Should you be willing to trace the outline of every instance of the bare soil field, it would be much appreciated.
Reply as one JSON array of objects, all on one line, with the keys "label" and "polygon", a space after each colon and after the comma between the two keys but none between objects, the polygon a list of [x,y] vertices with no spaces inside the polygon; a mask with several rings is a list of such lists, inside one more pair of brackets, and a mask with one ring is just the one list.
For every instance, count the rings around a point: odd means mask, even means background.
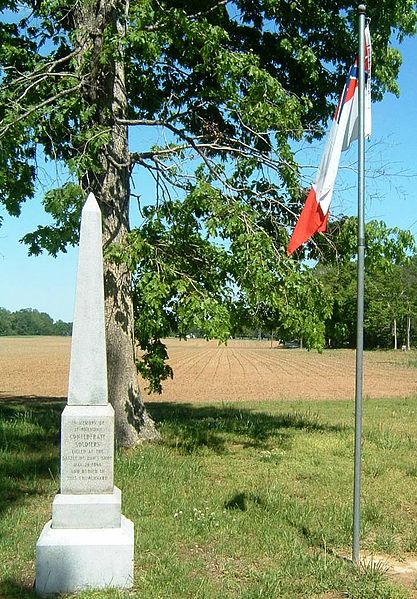
[{"label": "bare soil field", "polygon": [[[184,341],[169,339],[167,343],[175,379],[166,381],[162,395],[148,395],[145,390],[147,382],[139,381],[146,401],[203,402],[219,401],[228,402],[240,401],[312,399],[349,399],[354,397],[355,352],[351,350],[327,350],[321,354],[297,349],[270,348],[270,342],[243,340],[230,340],[227,346],[195,339]],[[70,355],[70,338],[52,337],[28,337],[12,338],[0,337],[0,398],[27,397],[45,397],[64,398],[67,394],[69,359]],[[388,397],[406,397],[417,393],[417,360],[416,352],[375,351],[365,353],[364,382],[364,396],[373,398]]]}]

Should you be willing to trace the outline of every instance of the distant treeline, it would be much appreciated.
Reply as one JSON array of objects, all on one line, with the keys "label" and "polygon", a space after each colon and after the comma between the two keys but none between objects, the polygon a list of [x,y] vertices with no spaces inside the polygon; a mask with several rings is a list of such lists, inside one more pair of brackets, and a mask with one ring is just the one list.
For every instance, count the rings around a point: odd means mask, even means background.
[{"label": "distant treeline", "polygon": [[27,335],[42,335],[65,336],[70,336],[72,332],[72,324],[59,320],[55,322],[47,313],[41,312],[35,309],[27,308],[12,312],[4,308],[0,308],[0,336]]}]

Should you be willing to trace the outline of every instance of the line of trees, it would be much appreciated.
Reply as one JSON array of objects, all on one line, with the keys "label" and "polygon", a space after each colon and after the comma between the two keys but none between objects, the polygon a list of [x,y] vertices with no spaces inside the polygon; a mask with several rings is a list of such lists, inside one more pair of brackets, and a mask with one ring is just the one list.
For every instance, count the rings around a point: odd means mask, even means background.
[{"label": "line of trees", "polygon": [[72,323],[64,322],[61,320],[54,321],[47,313],[39,311],[35,309],[27,308],[12,312],[4,308],[0,308],[0,336],[28,335],[53,336],[70,336],[72,332]]},{"label": "line of trees", "polygon": [[[417,258],[415,242],[411,233],[397,228],[390,228],[382,221],[370,221],[366,226],[365,301],[364,310],[364,342],[366,348],[410,348],[412,344],[412,333],[417,331]],[[332,309],[325,323],[326,346],[335,347],[356,347],[356,242],[357,218],[346,217],[331,225],[328,240],[321,240],[321,259],[314,270],[332,300]]]}]

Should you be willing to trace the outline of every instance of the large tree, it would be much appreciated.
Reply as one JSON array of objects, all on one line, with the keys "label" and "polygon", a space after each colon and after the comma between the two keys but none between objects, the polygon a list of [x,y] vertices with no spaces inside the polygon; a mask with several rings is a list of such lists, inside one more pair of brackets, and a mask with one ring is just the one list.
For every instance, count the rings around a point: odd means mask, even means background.
[{"label": "large tree", "polygon": [[[44,249],[53,255],[77,242],[80,208],[88,190],[94,192],[102,208],[106,256],[105,283],[110,396],[116,412],[118,442],[129,446],[156,433],[138,393],[135,364],[132,274],[135,279],[136,306],[140,309],[137,332],[148,357],[148,371],[165,352],[159,340],[173,318],[180,333],[195,312],[209,336],[227,337],[238,315],[260,315],[269,304],[281,317],[287,330],[299,333],[313,346],[320,342],[323,314],[319,287],[296,264],[285,257],[287,230],[302,201],[299,172],[292,150],[296,141],[321,137],[356,46],[356,3],[340,0],[199,0],[77,0],[34,0],[30,2],[0,1],[4,19],[0,26],[1,56],[0,105],[0,200],[11,215],[19,215],[22,203],[34,195],[39,173],[40,155],[63,164],[68,181],[46,192],[44,206],[55,224],[28,233],[24,239],[33,255]],[[372,0],[369,4],[375,54],[374,97],[380,99],[385,91],[395,91],[401,55],[388,45],[394,29],[399,37],[415,32],[416,16],[412,0]],[[153,175],[157,187],[154,198],[136,198],[146,205],[142,227],[128,237],[131,177],[135,178],[141,196],[140,169]]]}]

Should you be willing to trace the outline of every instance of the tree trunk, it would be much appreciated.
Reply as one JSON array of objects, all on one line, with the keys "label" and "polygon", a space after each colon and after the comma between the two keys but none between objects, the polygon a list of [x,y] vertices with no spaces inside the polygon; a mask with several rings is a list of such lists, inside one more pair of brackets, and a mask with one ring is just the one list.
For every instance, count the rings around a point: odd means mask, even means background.
[{"label": "tree trunk", "polygon": [[409,316],[407,316],[407,351],[410,351],[411,349],[411,317]]},{"label": "tree trunk", "polygon": [[393,325],[394,346],[394,350],[397,350],[398,348],[397,331],[397,323],[396,318],[394,318]]},{"label": "tree trunk", "polygon": [[[86,102],[95,107],[94,124],[110,130],[109,141],[98,153],[97,169],[86,174],[82,182],[83,189],[94,193],[101,207],[103,218],[103,247],[105,252],[109,245],[122,243],[129,230],[129,183],[130,171],[127,127],[116,123],[115,118],[127,118],[127,104],[124,67],[122,60],[122,45],[114,52],[103,60],[104,30],[114,32],[121,41],[124,26],[116,12],[124,4],[126,12],[128,4],[109,0],[96,0],[96,2],[80,3],[74,13],[74,17],[78,43],[83,52],[89,52],[89,73],[84,95]],[[158,436],[153,422],[146,413],[139,391],[135,355],[134,324],[131,274],[125,265],[112,262],[105,258],[104,269],[106,334],[109,400],[115,409],[116,444],[125,447],[131,447],[141,442]]]}]

